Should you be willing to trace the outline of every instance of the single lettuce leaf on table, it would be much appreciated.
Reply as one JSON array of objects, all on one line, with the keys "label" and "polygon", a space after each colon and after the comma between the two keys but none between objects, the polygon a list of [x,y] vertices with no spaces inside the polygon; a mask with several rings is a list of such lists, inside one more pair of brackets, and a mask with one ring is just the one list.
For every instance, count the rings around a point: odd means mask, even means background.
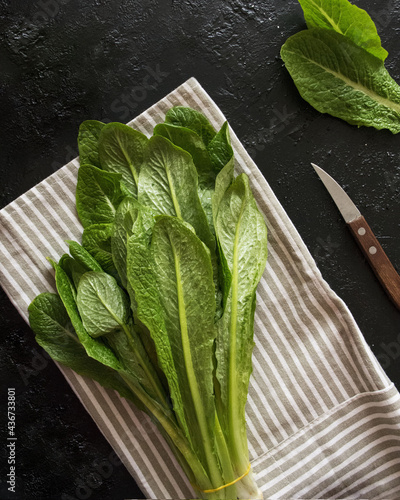
[{"label": "single lettuce leaf on table", "polygon": [[394,133],[400,132],[400,88],[391,77],[380,60],[344,36],[334,31],[321,28],[314,28],[297,33],[289,38],[281,49],[281,56],[302,97],[320,112],[327,113],[342,119],[353,125],[374,127],[378,129],[388,129]]},{"label": "single lettuce leaf on table", "polygon": [[381,41],[374,22],[366,11],[352,4],[347,0],[299,0],[308,28],[318,27],[333,30],[345,36],[370,53],[384,62],[389,53],[381,46]]}]

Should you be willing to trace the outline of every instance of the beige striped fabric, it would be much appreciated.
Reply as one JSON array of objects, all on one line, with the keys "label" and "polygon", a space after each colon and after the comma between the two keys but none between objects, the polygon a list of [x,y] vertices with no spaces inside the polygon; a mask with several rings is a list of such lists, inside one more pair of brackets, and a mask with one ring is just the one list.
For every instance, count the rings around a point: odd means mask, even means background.
[{"label": "beige striped fabric", "polygon": [[[345,304],[339,299],[322,278],[311,255],[262,175],[232,131],[232,144],[235,151],[237,172],[246,172],[250,177],[252,188],[269,230],[269,255],[266,270],[259,286],[255,323],[254,367],[247,408],[248,431],[251,460],[256,478],[265,498],[282,499],[338,498],[365,499],[400,499],[400,397],[371,352]],[[67,250],[65,239],[80,240],[82,231],[75,209],[74,199],[78,162],[74,160],[12,203],[0,212],[0,283],[21,315],[27,320],[27,306],[38,293],[54,290],[53,272],[45,257],[57,259]],[[104,389],[94,382],[76,375],[68,369],[60,368],[71,386],[148,498],[194,498],[195,494],[165,443],[147,417],[113,392]],[[129,124],[150,136],[155,124],[163,121],[165,113],[172,105],[185,105],[201,110],[216,128],[225,121],[223,114],[194,78],[185,83]]]}]

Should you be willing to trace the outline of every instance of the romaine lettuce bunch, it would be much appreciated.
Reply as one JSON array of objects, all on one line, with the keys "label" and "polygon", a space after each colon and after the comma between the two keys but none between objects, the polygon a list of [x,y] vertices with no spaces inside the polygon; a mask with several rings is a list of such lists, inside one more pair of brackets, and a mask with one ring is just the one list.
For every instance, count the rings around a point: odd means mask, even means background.
[{"label": "romaine lettuce bunch", "polygon": [[170,446],[180,464],[201,497],[212,499],[262,498],[250,470],[246,431],[245,408],[252,365],[253,327],[257,285],[264,270],[267,256],[267,229],[257,207],[245,173],[234,177],[234,162],[227,122],[217,133],[202,114],[190,108],[174,107],[166,114],[165,123],[157,125],[151,138],[123,124],[86,121],[81,125],[78,138],[80,159],[76,197],[77,211],[84,228],[81,244],[69,241],[69,252],[53,263],[58,294],[42,293],[29,306],[30,322],[38,343],[57,361],[109,388],[114,389],[150,416]]}]

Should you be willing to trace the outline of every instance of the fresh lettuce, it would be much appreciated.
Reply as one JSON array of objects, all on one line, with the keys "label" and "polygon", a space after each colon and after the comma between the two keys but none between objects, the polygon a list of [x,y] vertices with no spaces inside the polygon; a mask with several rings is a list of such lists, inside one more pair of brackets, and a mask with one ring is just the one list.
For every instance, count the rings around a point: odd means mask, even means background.
[{"label": "fresh lettuce", "polygon": [[245,408],[252,367],[253,326],[257,287],[267,259],[267,230],[251,191],[246,174],[233,177],[234,160],[227,123],[217,133],[202,113],[188,108],[176,107],[167,112],[165,123],[156,126],[150,139],[122,124],[88,121],[81,125],[78,139],[82,162],[79,172],[76,199],[78,214],[84,226],[81,244],[69,241],[69,254],[63,255],[58,263],[52,261],[58,294],[40,294],[29,307],[29,319],[39,344],[57,361],[109,388],[113,388],[152,418],[169,445],[200,497],[209,499],[262,498],[249,468]]},{"label": "fresh lettuce", "polygon": [[378,129],[387,129],[395,134],[400,132],[400,87],[390,76],[384,65],[388,53],[382,46],[374,23],[367,13],[345,0],[299,0],[303,10],[308,29],[291,36],[282,47],[281,56],[301,96],[321,113],[327,113],[346,121],[353,125],[374,127]]}]

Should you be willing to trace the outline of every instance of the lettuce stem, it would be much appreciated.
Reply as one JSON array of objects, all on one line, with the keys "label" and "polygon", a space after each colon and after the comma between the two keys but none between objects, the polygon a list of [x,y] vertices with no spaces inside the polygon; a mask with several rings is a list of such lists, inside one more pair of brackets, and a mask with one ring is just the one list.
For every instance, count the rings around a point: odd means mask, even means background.
[{"label": "lettuce stem", "polygon": [[170,416],[165,414],[165,410],[142,389],[131,381],[129,375],[120,371],[120,375],[131,390],[155,417],[161,426],[171,439],[188,464],[192,471],[199,487],[204,490],[211,489],[214,487],[207,474],[188,442],[181,432],[176,426]]}]

